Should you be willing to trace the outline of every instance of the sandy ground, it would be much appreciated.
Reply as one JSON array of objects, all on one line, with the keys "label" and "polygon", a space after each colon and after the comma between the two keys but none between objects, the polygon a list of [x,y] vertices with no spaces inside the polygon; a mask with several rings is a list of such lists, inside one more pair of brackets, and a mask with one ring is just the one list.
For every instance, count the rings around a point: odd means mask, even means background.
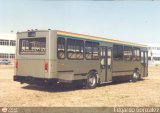
[{"label": "sandy ground", "polygon": [[65,88],[61,88],[57,90],[47,90],[41,87],[33,86],[25,84],[21,85],[21,84],[12,80],[13,79],[14,69],[13,71],[13,66],[4,66],[0,65],[0,106],[15,107],[23,106],[27,107],[31,106],[38,107],[36,106],[47,107],[81,107],[125,107],[123,106],[146,107],[160,107],[160,66],[154,67],[155,66],[149,67],[149,77],[145,78],[145,80],[139,81],[135,83],[122,83],[106,85],[101,86],[94,89],[89,90],[85,89],[77,89],[70,87],[66,89]]}]

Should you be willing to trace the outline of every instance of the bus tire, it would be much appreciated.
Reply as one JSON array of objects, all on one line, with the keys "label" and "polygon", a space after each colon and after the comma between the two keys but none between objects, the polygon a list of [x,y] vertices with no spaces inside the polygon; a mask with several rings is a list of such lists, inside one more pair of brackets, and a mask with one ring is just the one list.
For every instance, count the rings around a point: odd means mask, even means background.
[{"label": "bus tire", "polygon": [[132,82],[136,82],[137,81],[139,77],[139,73],[136,71],[134,71],[132,77]]},{"label": "bus tire", "polygon": [[97,84],[97,77],[95,72],[90,72],[87,77],[86,84],[86,88],[88,89],[92,89],[96,88]]}]

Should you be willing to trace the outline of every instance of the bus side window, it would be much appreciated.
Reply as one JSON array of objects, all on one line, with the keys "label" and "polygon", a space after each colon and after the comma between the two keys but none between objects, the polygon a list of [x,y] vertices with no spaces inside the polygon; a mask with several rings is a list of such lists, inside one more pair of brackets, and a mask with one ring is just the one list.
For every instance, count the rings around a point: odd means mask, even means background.
[{"label": "bus side window", "polygon": [[85,58],[88,59],[92,59],[92,42],[88,41],[86,41],[85,44]]},{"label": "bus side window", "polygon": [[144,53],[145,52],[141,51],[141,63],[144,63]]},{"label": "bus side window", "polygon": [[146,50],[145,55],[145,64],[148,64],[148,52]]},{"label": "bus side window", "polygon": [[126,46],[124,46],[123,56],[124,60],[128,61],[132,60],[132,47]]},{"label": "bus side window", "polygon": [[113,56],[114,60],[123,60],[123,46],[119,45],[114,45],[113,48]]},{"label": "bus side window", "polygon": [[85,43],[85,58],[88,60],[98,60],[99,58],[99,52],[98,54],[99,49],[98,46],[99,48],[99,43],[95,42],[87,41]]},{"label": "bus side window", "polygon": [[61,37],[60,36],[57,40],[57,57],[60,59],[64,59],[65,57],[65,39]]},{"label": "bus side window", "polygon": [[78,60],[82,60],[84,57],[84,53],[83,55],[84,51],[84,44],[83,40],[69,39],[67,39],[67,58],[69,59]]},{"label": "bus side window", "polygon": [[92,45],[92,51],[93,49],[92,55],[93,53],[92,59],[97,60],[99,59],[99,52],[98,54],[99,50],[99,43],[95,42],[93,42]]},{"label": "bus side window", "polygon": [[133,51],[133,60],[135,61],[139,61],[140,59],[140,49],[139,48],[135,48],[134,46]]}]

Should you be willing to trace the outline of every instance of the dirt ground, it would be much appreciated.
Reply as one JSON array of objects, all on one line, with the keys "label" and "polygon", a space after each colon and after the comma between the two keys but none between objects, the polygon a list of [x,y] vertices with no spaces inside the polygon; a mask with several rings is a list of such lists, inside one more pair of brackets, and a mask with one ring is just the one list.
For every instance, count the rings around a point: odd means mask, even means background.
[{"label": "dirt ground", "polygon": [[21,107],[19,106],[27,107],[31,107],[29,106],[35,107],[39,106],[44,107],[122,107],[126,106],[133,107],[160,107],[160,66],[150,66],[149,69],[149,77],[145,78],[145,80],[139,81],[135,83],[126,82],[126,83],[111,84],[100,86],[95,89],[88,90],[86,89],[76,89],[71,87],[66,89],[65,88],[61,88],[57,90],[47,90],[41,87],[34,86],[25,84],[21,84],[13,81],[13,77],[14,71],[13,66],[4,66],[0,65],[0,106],[3,107],[3,106],[10,107]]}]

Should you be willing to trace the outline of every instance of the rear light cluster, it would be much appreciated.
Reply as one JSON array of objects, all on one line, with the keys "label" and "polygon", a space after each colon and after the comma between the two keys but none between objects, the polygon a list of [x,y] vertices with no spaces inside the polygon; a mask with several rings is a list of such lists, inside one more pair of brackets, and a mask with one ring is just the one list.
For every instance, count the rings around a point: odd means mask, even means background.
[{"label": "rear light cluster", "polygon": [[44,68],[46,73],[47,71],[48,73],[48,63],[45,63]]},{"label": "rear light cluster", "polygon": [[18,61],[15,61],[15,68],[18,69]]}]

